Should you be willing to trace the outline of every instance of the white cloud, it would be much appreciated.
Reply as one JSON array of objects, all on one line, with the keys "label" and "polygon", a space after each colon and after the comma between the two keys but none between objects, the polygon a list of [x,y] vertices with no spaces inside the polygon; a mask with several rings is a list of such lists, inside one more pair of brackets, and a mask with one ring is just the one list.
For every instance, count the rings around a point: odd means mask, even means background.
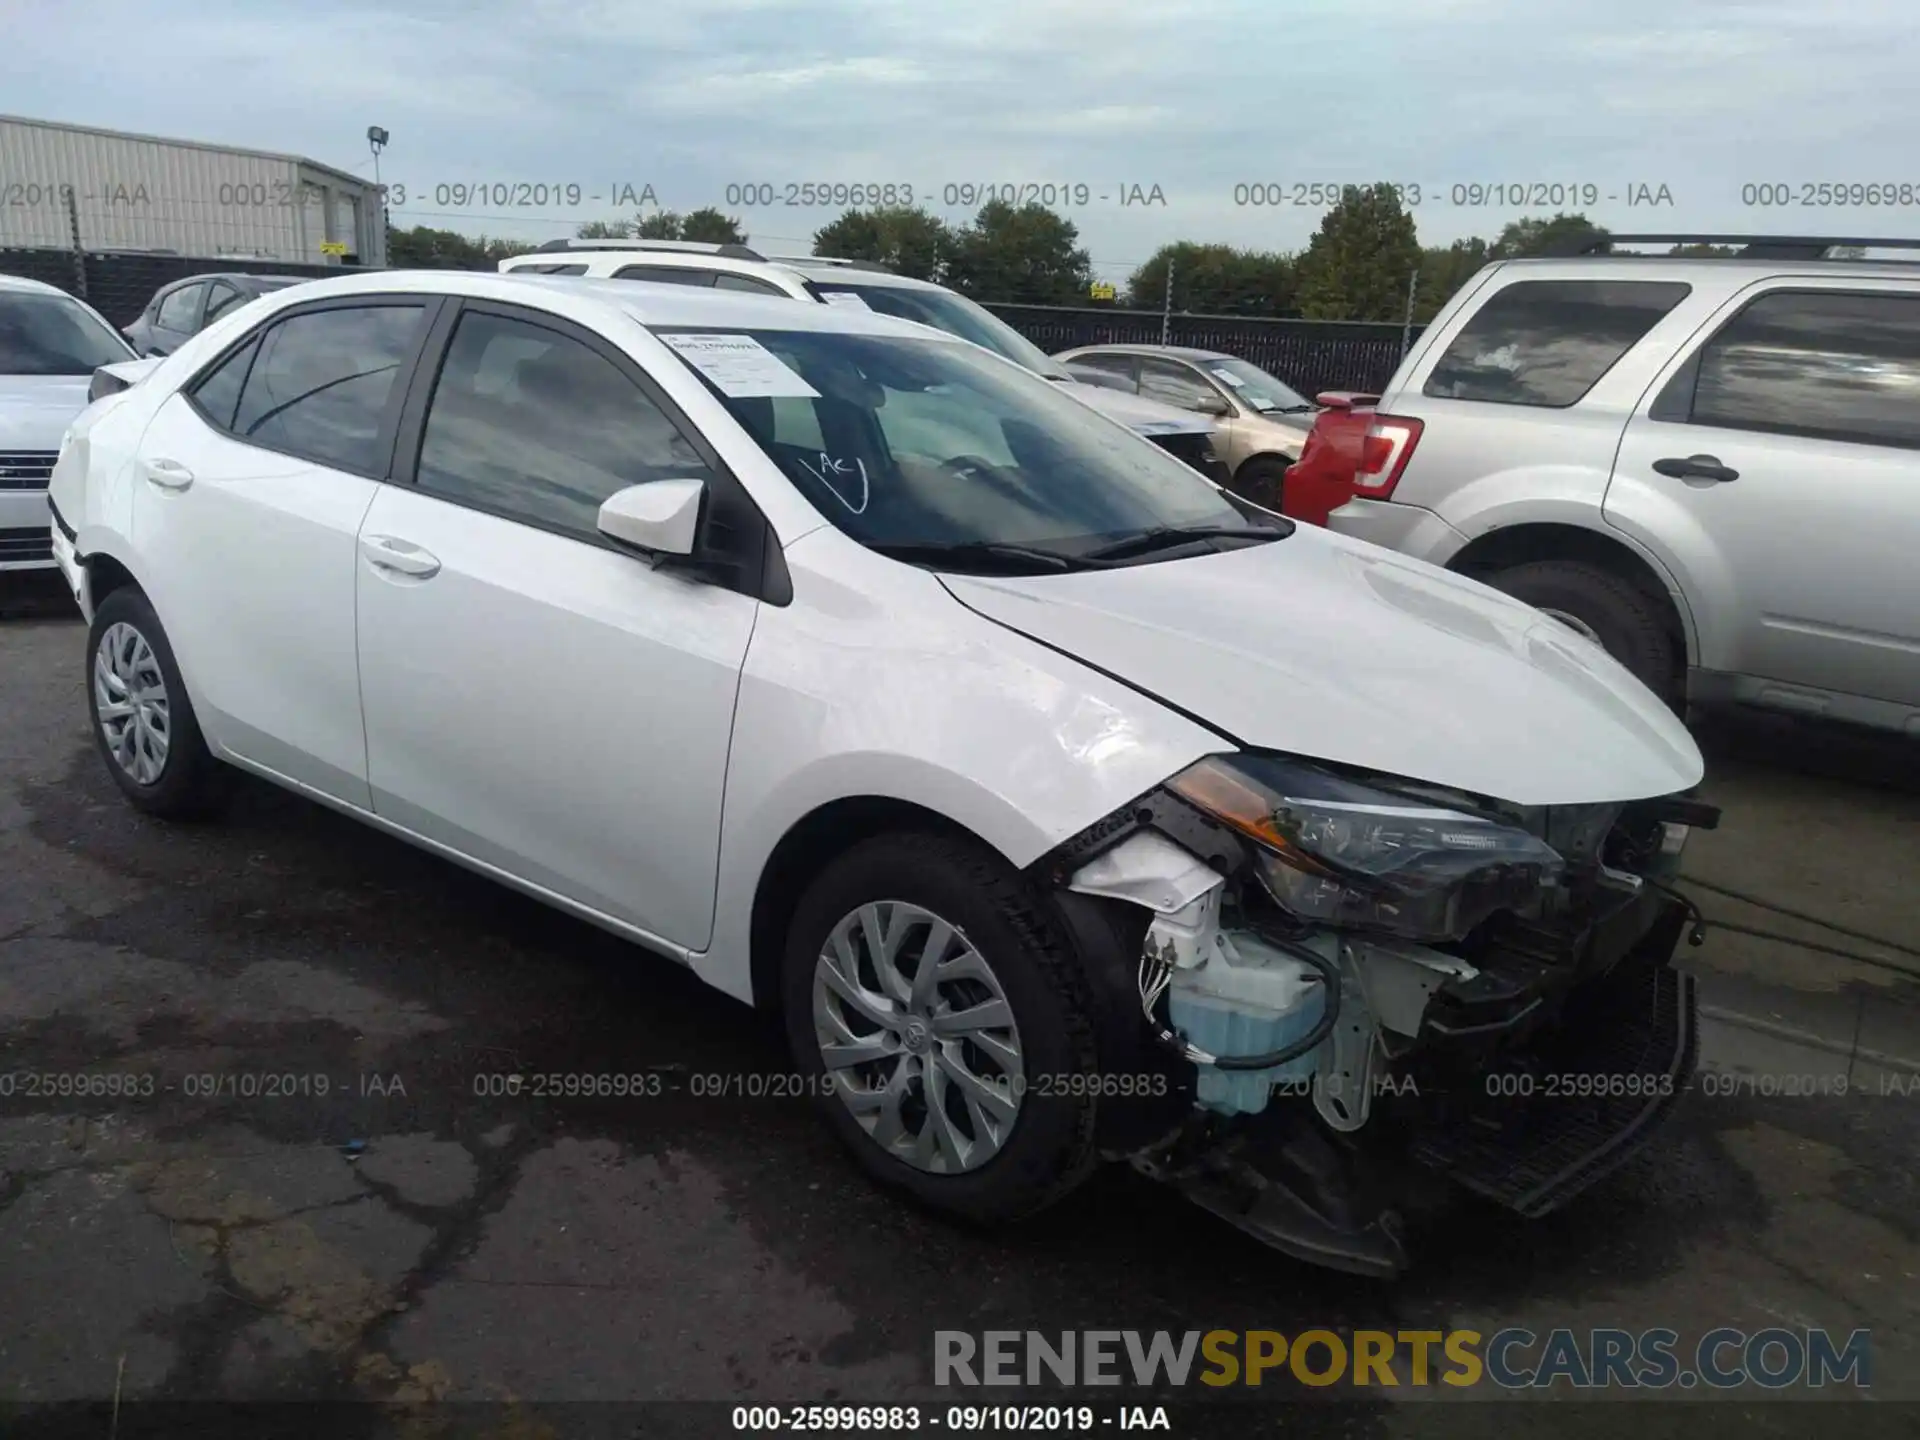
[{"label": "white cloud", "polygon": [[[1632,184],[1667,185],[1677,204],[1654,213],[1602,201],[1591,213],[1615,227],[1913,232],[1915,210],[1766,212],[1740,205],[1743,181],[1920,180],[1908,160],[1920,104],[1911,81],[1920,52],[1908,0],[1864,0],[1825,10],[1786,0],[1623,0],[1605,9],[1571,0],[1197,0],[1176,7],[1063,0],[342,0],[316,12],[245,0],[93,0],[85,7],[16,0],[0,62],[0,93],[13,113],[301,153],[366,174],[365,126],[393,132],[382,174],[428,196],[438,182],[506,180],[648,185],[674,209],[723,202],[729,181],[875,181],[911,184],[940,203],[947,182],[1041,182],[1115,195],[1122,184],[1160,185],[1166,207],[1092,203],[1069,211],[1095,257],[1117,274],[1172,238],[1295,249],[1318,221],[1314,208],[1235,206],[1235,183],[1404,182],[1438,195],[1415,212],[1426,240],[1497,232],[1513,208],[1450,204],[1454,183],[1560,182],[1620,196]],[[552,210],[431,217],[470,230],[552,236],[592,214]],[[743,214],[754,234],[803,243],[833,212],[780,205]]]}]

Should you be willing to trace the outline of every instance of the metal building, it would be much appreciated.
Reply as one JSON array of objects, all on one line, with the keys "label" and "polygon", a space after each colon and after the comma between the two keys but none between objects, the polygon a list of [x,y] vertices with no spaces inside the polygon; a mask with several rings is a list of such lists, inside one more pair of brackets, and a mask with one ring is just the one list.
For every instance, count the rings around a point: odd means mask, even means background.
[{"label": "metal building", "polygon": [[0,115],[0,246],[151,250],[190,256],[250,257],[295,262],[385,264],[385,226],[380,198],[372,181],[299,157]]}]

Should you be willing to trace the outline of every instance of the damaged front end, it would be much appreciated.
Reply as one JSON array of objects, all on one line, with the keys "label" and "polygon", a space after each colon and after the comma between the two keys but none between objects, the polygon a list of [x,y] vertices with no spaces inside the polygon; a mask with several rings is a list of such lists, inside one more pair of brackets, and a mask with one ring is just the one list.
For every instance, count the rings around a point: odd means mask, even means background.
[{"label": "damaged front end", "polygon": [[1668,887],[1689,827],[1711,828],[1718,811],[1679,797],[1596,805],[1524,807],[1274,755],[1211,756],[1056,849],[1035,868],[1053,887],[1086,955],[1130,957],[1133,969],[1093,963],[1103,1066],[1116,1073],[1151,1071],[1168,1083],[1102,1112],[1102,1147],[1285,1252],[1332,1268],[1388,1276],[1406,1266],[1402,1213],[1441,1176],[1530,1217],[1546,1213],[1582,1191],[1628,1156],[1687,1087],[1695,1062],[1694,994],[1670,959],[1695,910]]}]

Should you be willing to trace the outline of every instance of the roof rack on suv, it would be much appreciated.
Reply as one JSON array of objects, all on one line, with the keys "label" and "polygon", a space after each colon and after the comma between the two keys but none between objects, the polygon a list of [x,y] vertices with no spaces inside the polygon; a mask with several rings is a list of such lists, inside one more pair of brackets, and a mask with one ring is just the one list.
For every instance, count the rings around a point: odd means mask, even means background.
[{"label": "roof rack on suv", "polygon": [[713,243],[644,239],[608,238],[604,239],[571,237],[547,241],[536,247],[534,253],[544,253],[565,251],[623,249],[701,253],[742,260],[763,261],[766,257],[744,245],[728,243]]},{"label": "roof rack on suv", "polygon": [[1920,250],[1920,239],[1822,237],[1679,233],[1637,234],[1608,234],[1589,231],[1554,243],[1537,254],[1562,258],[1609,254],[1613,246],[1627,244],[1711,245],[1740,247],[1733,258],[1810,260],[1827,258],[1827,252],[1837,247]]},{"label": "roof rack on suv", "polygon": [[825,256],[772,254],[765,257],[769,261],[788,264],[839,267],[889,273],[895,273],[892,266],[874,261]]}]

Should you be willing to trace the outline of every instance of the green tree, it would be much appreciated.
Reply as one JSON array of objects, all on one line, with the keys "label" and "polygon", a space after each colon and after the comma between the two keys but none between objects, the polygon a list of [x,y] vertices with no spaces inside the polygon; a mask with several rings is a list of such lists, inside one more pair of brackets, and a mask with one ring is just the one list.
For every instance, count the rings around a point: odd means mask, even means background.
[{"label": "green tree", "polygon": [[390,229],[387,239],[388,264],[395,268],[444,268],[486,270],[495,268],[500,260],[512,255],[527,253],[535,248],[532,242],[500,238],[472,237],[450,231],[419,227]]},{"label": "green tree", "polygon": [[1508,259],[1540,254],[1552,247],[1588,234],[1604,237],[1610,232],[1578,213],[1558,213],[1550,218],[1527,217],[1511,222],[1503,228],[1490,249],[1489,259]]},{"label": "green tree", "polygon": [[1247,251],[1220,244],[1202,244],[1184,241],[1164,246],[1132,273],[1127,285],[1128,303],[1137,308],[1160,310],[1167,301],[1167,268],[1172,265],[1172,308],[1179,312],[1279,316],[1291,313],[1294,300],[1293,260],[1284,254]]},{"label": "green tree", "polygon": [[684,215],[670,210],[662,210],[650,215],[637,216],[634,221],[591,222],[581,227],[579,234],[586,238],[632,238],[719,244],[744,244],[746,238],[737,220],[712,207],[702,207]]},{"label": "green tree", "polygon": [[1351,187],[1327,213],[1296,267],[1300,313],[1315,319],[1393,321],[1404,318],[1409,280],[1423,260],[1412,217],[1406,213],[1392,184],[1379,184],[1368,187]]},{"label": "green tree", "polygon": [[1488,262],[1489,243],[1480,237],[1467,237],[1444,247],[1429,247],[1422,250],[1414,316],[1416,324],[1430,321],[1459,288]]},{"label": "green tree", "polygon": [[590,239],[623,239],[632,237],[633,229],[632,222],[621,220],[593,220],[581,224],[576,231],[577,238]]},{"label": "green tree", "polygon": [[1085,304],[1092,276],[1088,252],[1079,246],[1077,226],[1036,202],[1017,207],[997,199],[982,207],[972,223],[958,233],[948,270],[948,282],[975,300],[1070,305]]},{"label": "green tree", "polygon": [[904,205],[863,210],[849,209],[813,235],[813,254],[882,263],[901,275],[938,282],[944,275],[956,249],[956,235],[943,219],[923,209]]}]

